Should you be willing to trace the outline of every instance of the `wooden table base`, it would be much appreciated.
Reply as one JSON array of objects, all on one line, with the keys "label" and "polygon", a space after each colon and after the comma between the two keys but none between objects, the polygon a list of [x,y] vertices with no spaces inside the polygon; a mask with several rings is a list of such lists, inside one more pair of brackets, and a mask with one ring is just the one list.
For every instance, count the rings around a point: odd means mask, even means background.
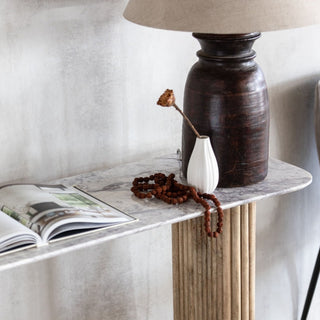
[{"label": "wooden table base", "polygon": [[204,230],[204,221],[203,217],[172,224],[173,259],[174,320],[254,320],[255,286],[255,233],[256,207],[254,202],[229,209],[224,211],[224,219],[223,234],[216,239],[211,239],[206,236]]}]

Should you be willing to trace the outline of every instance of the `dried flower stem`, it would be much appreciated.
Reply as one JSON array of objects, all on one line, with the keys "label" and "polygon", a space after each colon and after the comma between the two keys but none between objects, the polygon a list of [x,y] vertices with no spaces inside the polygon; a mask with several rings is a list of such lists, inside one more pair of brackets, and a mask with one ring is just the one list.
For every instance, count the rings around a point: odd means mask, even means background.
[{"label": "dried flower stem", "polygon": [[183,117],[187,122],[190,127],[198,138],[200,138],[200,135],[193,125],[189,119],[178,106],[174,103],[173,106]]}]

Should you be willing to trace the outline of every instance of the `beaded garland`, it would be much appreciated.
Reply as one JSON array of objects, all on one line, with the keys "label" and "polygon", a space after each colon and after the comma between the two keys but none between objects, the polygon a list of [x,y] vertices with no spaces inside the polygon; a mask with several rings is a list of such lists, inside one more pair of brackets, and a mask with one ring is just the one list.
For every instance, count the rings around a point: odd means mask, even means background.
[{"label": "beaded garland", "polygon": [[[208,236],[211,237],[217,238],[218,234],[222,233],[223,221],[223,210],[221,209],[219,200],[212,194],[200,193],[193,187],[183,185],[179,183],[174,179],[175,175],[171,173],[168,177],[162,173],[157,173],[148,177],[139,177],[134,179],[131,190],[135,196],[141,199],[155,197],[162,200],[167,203],[175,205],[185,202],[191,197],[196,203],[200,203],[205,209],[204,217],[205,223],[204,221],[205,230]],[[211,216],[211,207],[207,200],[211,200],[215,204],[217,212],[217,226],[216,231],[212,231],[210,226]],[[153,180],[153,184],[149,182]]]}]

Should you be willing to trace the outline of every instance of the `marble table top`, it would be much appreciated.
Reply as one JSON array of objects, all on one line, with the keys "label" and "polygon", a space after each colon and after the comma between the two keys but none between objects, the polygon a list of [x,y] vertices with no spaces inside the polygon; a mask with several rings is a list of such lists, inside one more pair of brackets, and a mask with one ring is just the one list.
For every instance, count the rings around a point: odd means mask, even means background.
[{"label": "marble table top", "polygon": [[[61,183],[65,185],[75,185],[117,208],[138,219],[133,223],[80,235],[75,237],[55,242],[42,247],[25,249],[20,251],[0,255],[0,271],[49,258],[72,251],[96,245],[114,239],[166,225],[197,217],[203,214],[203,207],[191,201],[178,205],[169,205],[157,199],[138,199],[130,192],[134,177],[149,176],[157,172],[161,172],[166,174],[175,173],[178,182],[187,183],[184,179],[180,177],[180,162],[175,155],[170,155],[118,166],[110,169],[91,172],[53,181],[50,183]],[[220,201],[222,209],[225,209],[271,197],[296,191],[304,188],[311,183],[312,177],[307,171],[279,160],[270,159],[268,175],[264,181],[244,187],[228,188],[218,188],[214,193]]]}]

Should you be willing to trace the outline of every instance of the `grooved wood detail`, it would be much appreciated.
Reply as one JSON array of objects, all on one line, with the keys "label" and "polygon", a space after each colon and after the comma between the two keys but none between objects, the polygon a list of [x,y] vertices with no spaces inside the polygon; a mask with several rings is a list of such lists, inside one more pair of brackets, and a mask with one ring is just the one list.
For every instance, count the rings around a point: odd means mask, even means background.
[{"label": "grooved wood detail", "polygon": [[206,236],[203,226],[204,222],[203,217],[193,219],[177,223],[172,226],[173,256],[173,283],[174,305],[174,320],[254,320],[255,288],[255,252],[256,208],[255,203],[251,203],[224,210],[224,227],[223,234],[216,239],[211,239]]}]

